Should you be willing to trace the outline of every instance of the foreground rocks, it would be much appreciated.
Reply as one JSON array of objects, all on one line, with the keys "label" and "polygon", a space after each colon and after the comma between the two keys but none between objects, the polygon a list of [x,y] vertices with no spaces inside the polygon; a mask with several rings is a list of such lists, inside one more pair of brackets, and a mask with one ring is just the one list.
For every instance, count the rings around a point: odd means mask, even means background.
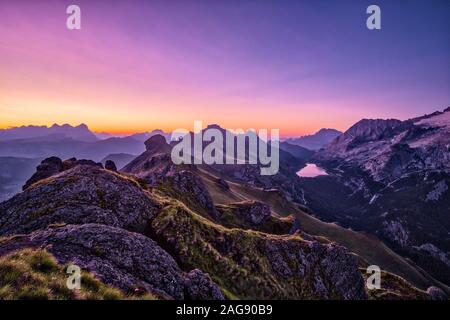
[{"label": "foreground rocks", "polygon": [[171,256],[157,245],[154,241],[140,234],[128,232],[118,228],[96,224],[86,224],[82,225],[71,225],[37,231],[25,236],[17,237],[3,241],[0,245],[0,255],[4,255],[14,250],[25,248],[45,248],[56,257],[60,264],[75,264],[85,271],[92,272],[105,283],[121,289],[127,293],[133,293],[138,289],[147,291],[164,299],[184,299],[186,290],[190,297],[206,299],[223,298],[217,285],[210,280],[208,276],[197,270],[185,275]]},{"label": "foreground rocks", "polygon": [[225,298],[223,294],[217,285],[213,282],[209,276],[198,269],[195,269],[188,273],[185,278],[185,285],[187,294],[187,298],[191,300],[224,300]]},{"label": "foreground rocks", "polygon": [[159,209],[158,204],[147,194],[141,189],[137,182],[126,177],[118,175],[103,169],[98,166],[86,165],[78,165],[73,168],[53,176],[46,182],[36,184],[9,200],[0,204],[0,235],[26,233],[45,228],[51,224],[65,223],[70,224],[98,223],[122,228],[133,231],[141,231],[146,228],[148,220],[155,216]]},{"label": "foreground rocks", "polygon": [[117,168],[114,162],[115,161],[109,160],[108,159],[105,163],[105,169],[116,172],[117,170]]}]

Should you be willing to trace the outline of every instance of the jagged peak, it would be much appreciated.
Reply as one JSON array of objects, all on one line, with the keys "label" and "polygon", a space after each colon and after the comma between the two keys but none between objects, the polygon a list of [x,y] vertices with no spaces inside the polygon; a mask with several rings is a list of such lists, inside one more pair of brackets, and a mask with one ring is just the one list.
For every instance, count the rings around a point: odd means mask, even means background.
[{"label": "jagged peak", "polygon": [[165,137],[159,134],[155,134],[145,141],[146,150],[149,151],[154,151],[159,149],[163,149],[160,151],[166,150],[169,146],[166,141]]}]

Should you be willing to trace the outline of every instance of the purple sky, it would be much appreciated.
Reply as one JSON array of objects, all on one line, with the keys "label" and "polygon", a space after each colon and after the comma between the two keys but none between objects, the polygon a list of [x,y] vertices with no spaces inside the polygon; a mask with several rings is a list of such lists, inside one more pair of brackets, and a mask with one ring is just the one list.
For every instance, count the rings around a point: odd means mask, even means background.
[{"label": "purple sky", "polygon": [[[201,120],[205,123],[218,123],[227,128],[281,128],[281,135],[294,135],[314,132],[323,126],[344,130],[362,118],[407,118],[446,108],[450,103],[450,1],[376,1],[382,12],[382,30],[371,31],[366,28],[366,8],[372,1],[325,1],[244,0],[96,1],[61,1],[51,0],[23,1],[1,0],[0,8],[0,128],[27,124],[78,123],[84,122],[96,131],[131,132],[161,128],[168,131],[180,127],[192,129],[193,120]],[[79,4],[82,14],[82,30],[72,31],[66,29],[66,7],[70,4]]]}]

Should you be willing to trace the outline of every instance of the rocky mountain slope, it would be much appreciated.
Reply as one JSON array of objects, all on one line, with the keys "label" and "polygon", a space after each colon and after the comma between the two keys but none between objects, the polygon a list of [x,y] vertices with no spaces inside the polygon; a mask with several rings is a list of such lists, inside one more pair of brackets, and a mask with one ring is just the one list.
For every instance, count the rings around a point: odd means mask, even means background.
[{"label": "rocky mountain slope", "polygon": [[[274,212],[269,204],[253,200],[239,201],[217,204],[215,189],[219,188],[227,195],[237,183],[216,178],[203,168],[188,166],[175,167],[166,159],[170,146],[163,144],[163,138],[153,137],[146,144],[147,151],[131,163],[121,172],[105,169],[99,164],[89,161],[72,159],[65,161],[56,158],[46,159],[20,195],[0,204],[0,256],[7,258],[19,250],[31,250],[31,254],[43,250],[55,258],[58,266],[74,263],[106,285],[117,288],[128,297],[139,295],[165,299],[222,299],[226,298],[255,299],[367,299],[368,295],[360,268],[364,266],[361,259],[343,246],[325,238],[309,235],[301,229],[302,225],[294,216],[282,218]],[[388,281],[390,289],[382,289],[375,298],[380,298],[382,292],[393,294],[400,298],[430,298],[428,294],[411,286],[406,281]],[[7,283],[0,276],[0,291]]]},{"label": "rocky mountain slope", "polygon": [[450,221],[449,217],[450,195],[450,107],[443,111],[405,121],[393,120],[361,120],[336,139],[326,148],[320,151],[314,156],[314,160],[330,172],[330,176],[311,179],[302,179],[302,186],[305,193],[305,200],[311,208],[322,217],[331,221],[338,221],[344,225],[376,234],[384,240],[398,252],[413,259],[417,264],[445,283],[450,284]]},{"label": "rocky mountain slope", "polygon": [[90,131],[88,127],[84,124],[79,125],[74,127],[67,124],[61,125],[55,124],[49,127],[45,126],[28,126],[16,127],[8,129],[0,129],[0,141],[27,139],[59,137],[64,138],[73,139],[79,141],[88,142],[92,142],[97,140],[96,135]]}]

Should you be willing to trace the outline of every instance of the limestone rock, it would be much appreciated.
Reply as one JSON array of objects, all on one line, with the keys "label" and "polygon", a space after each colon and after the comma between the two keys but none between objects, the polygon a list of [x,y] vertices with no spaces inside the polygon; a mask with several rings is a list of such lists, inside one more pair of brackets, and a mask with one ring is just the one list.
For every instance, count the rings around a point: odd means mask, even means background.
[{"label": "limestone rock", "polygon": [[187,296],[186,298],[192,300],[226,300],[222,292],[218,286],[213,282],[209,276],[198,269],[196,269],[189,272],[185,277],[185,284]]},{"label": "limestone rock", "polygon": [[136,182],[103,169],[97,166],[80,165],[51,177],[47,182],[28,189],[9,200],[0,204],[0,235],[25,233],[44,228],[51,224],[63,223],[72,224],[97,223],[123,228],[128,230],[142,232],[146,227],[149,220],[159,212],[159,206],[151,197],[142,190]]}]

